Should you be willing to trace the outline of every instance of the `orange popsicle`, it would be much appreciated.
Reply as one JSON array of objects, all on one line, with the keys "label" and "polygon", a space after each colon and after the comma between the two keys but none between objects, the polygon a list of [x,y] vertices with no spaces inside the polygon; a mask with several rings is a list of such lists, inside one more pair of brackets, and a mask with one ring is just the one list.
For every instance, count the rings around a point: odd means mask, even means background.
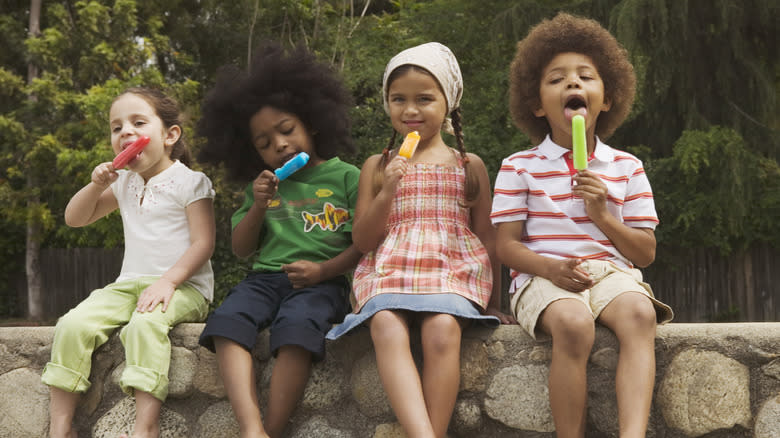
[{"label": "orange popsicle", "polygon": [[399,150],[398,154],[409,159],[412,157],[420,140],[420,134],[416,131],[412,131],[407,134]]},{"label": "orange popsicle", "polygon": [[146,136],[141,136],[134,142],[117,155],[112,162],[114,169],[122,169],[131,161],[147,146],[150,141],[150,138]]}]

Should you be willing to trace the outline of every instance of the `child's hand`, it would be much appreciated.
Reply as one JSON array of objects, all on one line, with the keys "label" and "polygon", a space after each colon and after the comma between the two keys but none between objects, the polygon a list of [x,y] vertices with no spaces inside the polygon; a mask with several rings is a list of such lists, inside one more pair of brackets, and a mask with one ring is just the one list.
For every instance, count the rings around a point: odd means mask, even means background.
[{"label": "child's hand", "polygon": [[514,325],[518,324],[517,320],[511,315],[503,313],[498,309],[489,305],[485,311],[486,315],[494,316],[498,318],[501,324],[510,324]]},{"label": "child's hand", "polygon": [[388,189],[391,193],[395,193],[395,190],[402,177],[406,174],[408,166],[408,162],[406,158],[399,155],[396,155],[387,165],[384,172],[384,179],[382,187],[384,189]]},{"label": "child's hand", "polygon": [[573,292],[581,292],[588,288],[592,287],[593,283],[588,274],[578,266],[584,261],[578,258],[569,258],[571,259],[556,260],[551,260],[549,273],[546,278],[560,288]]},{"label": "child's hand", "polygon": [[140,313],[150,312],[154,310],[158,304],[162,303],[162,312],[165,312],[167,309],[176,287],[173,283],[167,280],[160,278],[142,292],[137,302],[136,311]]},{"label": "child's hand", "polygon": [[274,173],[268,170],[264,170],[253,182],[253,192],[255,204],[259,206],[266,207],[271,199],[275,196],[278,186],[278,180],[274,174]]},{"label": "child's hand", "polygon": [[119,175],[113,167],[111,162],[105,162],[100,164],[96,166],[92,173],[91,178],[93,183],[102,188],[106,188],[117,179]]},{"label": "child's hand", "polygon": [[594,173],[586,169],[579,171],[573,178],[576,185],[571,189],[574,195],[583,199],[588,217],[595,221],[604,215],[608,213],[606,206],[607,194],[607,188],[603,181]]},{"label": "child's hand", "polygon": [[282,265],[281,269],[288,274],[288,278],[292,284],[293,288],[300,288],[317,284],[321,282],[323,278],[323,273],[321,264],[305,260],[300,260],[290,264]]}]

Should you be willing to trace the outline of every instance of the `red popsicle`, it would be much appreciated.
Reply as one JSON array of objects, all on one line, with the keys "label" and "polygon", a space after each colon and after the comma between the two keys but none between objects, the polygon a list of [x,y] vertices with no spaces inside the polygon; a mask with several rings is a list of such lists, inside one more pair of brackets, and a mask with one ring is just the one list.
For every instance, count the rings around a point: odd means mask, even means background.
[{"label": "red popsicle", "polygon": [[150,138],[146,136],[141,136],[134,142],[117,155],[112,162],[114,169],[122,169],[131,161],[147,146],[150,141]]}]

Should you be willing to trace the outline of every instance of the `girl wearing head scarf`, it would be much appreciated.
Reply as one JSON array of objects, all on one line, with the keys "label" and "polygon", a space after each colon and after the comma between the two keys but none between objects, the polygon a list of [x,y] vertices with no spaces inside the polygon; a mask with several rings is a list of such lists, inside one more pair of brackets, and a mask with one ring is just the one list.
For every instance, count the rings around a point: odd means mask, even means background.
[{"label": "girl wearing head scarf", "polygon": [[[461,123],[460,101],[463,90],[463,81],[457,61],[447,46],[431,42],[402,51],[390,60],[383,76],[383,102],[394,131],[389,144],[383,152],[367,159],[361,171],[352,235],[354,244],[363,254],[354,276],[355,313],[348,315],[344,322],[330,331],[327,338],[335,339],[364,323],[369,327],[375,349],[379,375],[397,418],[409,437],[444,437],[454,408],[460,381],[460,346],[462,329],[473,321],[495,327],[501,322],[510,323],[514,320],[498,311],[500,300],[497,278],[500,267],[494,256],[495,236],[489,217],[491,205],[490,185],[485,165],[478,156],[465,152]],[[410,348],[410,330],[413,326],[419,328],[423,358],[422,374],[418,373]],[[398,134],[404,137],[413,132],[420,138],[413,154],[405,154],[395,147]],[[455,135],[456,148],[449,147],[442,138],[442,130]]]}]

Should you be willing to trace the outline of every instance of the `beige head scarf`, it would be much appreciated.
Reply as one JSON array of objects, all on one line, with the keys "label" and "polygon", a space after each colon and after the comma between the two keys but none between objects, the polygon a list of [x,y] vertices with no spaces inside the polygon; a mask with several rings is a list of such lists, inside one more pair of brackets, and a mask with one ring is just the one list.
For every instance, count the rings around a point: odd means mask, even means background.
[{"label": "beige head scarf", "polygon": [[[437,42],[430,42],[404,50],[392,58],[387,65],[383,77],[383,102],[385,111],[389,114],[388,95],[388,77],[395,69],[403,65],[413,65],[426,69],[436,78],[444,93],[448,107],[448,115],[459,106],[463,91],[463,80],[457,60],[449,48]],[[448,133],[453,134],[450,118],[446,116],[443,128]]]}]

